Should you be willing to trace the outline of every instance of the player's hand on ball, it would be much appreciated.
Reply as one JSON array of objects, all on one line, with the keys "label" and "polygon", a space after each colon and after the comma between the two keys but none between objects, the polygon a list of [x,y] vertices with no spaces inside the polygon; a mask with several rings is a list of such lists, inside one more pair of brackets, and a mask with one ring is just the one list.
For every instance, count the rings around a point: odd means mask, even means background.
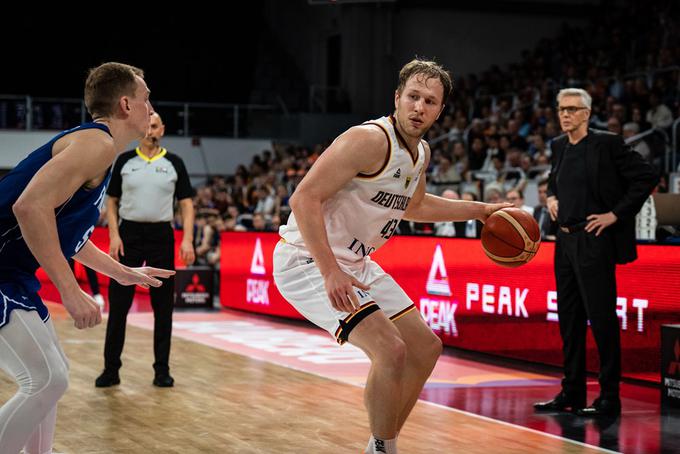
[{"label": "player's hand on ball", "polygon": [[501,209],[506,208],[510,208],[514,206],[513,204],[505,202],[501,203],[492,203],[494,204],[488,203],[484,204],[484,213],[482,217],[478,218],[481,222],[485,223],[489,216],[495,212]]}]

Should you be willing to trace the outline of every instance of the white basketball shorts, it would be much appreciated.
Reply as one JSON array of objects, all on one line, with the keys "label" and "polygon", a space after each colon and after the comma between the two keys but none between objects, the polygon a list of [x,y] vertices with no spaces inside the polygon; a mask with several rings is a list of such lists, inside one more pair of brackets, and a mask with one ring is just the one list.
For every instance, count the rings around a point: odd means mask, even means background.
[{"label": "white basketball shorts", "polygon": [[300,248],[289,244],[282,239],[275,248],[273,262],[273,276],[278,289],[290,304],[307,319],[330,333],[341,344],[345,343],[352,329],[367,316],[377,310],[381,310],[393,321],[416,309],[414,303],[392,278],[377,264],[370,260],[362,262],[355,268],[339,263],[342,270],[353,276],[359,281],[371,287],[369,291],[353,288],[360,303],[360,310],[354,313],[341,312],[333,308],[324,285],[324,279],[309,253]]}]

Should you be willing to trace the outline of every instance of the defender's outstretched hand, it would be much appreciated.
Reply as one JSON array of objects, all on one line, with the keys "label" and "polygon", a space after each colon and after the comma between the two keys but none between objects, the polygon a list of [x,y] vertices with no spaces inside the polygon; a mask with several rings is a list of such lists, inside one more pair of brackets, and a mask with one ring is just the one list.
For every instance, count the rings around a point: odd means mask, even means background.
[{"label": "defender's outstretched hand", "polygon": [[135,268],[122,267],[120,274],[114,277],[116,281],[122,285],[138,285],[144,288],[155,287],[160,287],[163,282],[155,278],[166,278],[175,274],[175,271],[144,266]]}]

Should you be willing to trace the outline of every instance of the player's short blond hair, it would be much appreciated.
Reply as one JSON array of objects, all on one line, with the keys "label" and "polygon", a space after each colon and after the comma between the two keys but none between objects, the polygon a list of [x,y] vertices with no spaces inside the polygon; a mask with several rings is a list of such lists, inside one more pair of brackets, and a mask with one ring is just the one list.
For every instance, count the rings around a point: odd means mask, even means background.
[{"label": "player's short blond hair", "polygon": [[136,76],[144,78],[144,72],[140,69],[133,66],[121,63],[109,62],[89,70],[88,76],[85,84],[84,97],[85,104],[88,111],[93,118],[106,117],[113,115],[115,107],[121,96],[129,96],[134,97],[136,85]]},{"label": "player's short blond hair", "polygon": [[415,75],[424,75],[427,79],[434,78],[439,79],[444,88],[443,92],[442,105],[445,105],[452,90],[453,83],[450,75],[446,69],[434,61],[430,61],[416,58],[402,67],[399,74],[399,83],[396,91],[401,94],[408,80]]}]

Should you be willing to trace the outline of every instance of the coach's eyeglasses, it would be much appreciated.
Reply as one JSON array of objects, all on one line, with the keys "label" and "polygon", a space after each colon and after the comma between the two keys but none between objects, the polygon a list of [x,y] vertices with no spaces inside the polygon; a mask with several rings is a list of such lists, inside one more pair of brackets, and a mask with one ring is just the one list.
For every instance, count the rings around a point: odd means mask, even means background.
[{"label": "coach's eyeglasses", "polygon": [[571,106],[566,106],[564,107],[558,107],[558,112],[560,115],[566,113],[572,115],[581,110],[585,110],[589,109],[587,107]]}]

